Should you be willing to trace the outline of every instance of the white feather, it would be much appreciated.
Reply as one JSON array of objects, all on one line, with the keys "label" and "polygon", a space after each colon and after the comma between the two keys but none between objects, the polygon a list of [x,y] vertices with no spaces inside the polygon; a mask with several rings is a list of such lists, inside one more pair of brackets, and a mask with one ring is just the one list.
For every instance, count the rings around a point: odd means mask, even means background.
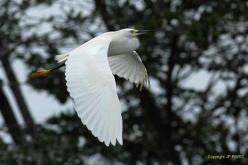
[{"label": "white feather", "polygon": [[148,76],[147,71],[144,65],[141,60],[140,56],[138,55],[136,51],[132,51],[132,52],[124,54],[113,56],[111,56],[108,58],[110,67],[113,74],[126,79],[136,84],[145,84],[148,80]]},{"label": "white feather", "polygon": [[117,140],[122,145],[122,123],[121,110],[119,100],[117,95],[116,86],[115,80],[110,69],[107,56],[110,43],[111,39],[102,37],[91,40],[80,47],[76,49],[69,53],[70,55],[66,57],[66,69],[65,73],[66,77],[66,84],[71,97],[74,99],[76,111],[82,122],[92,133],[95,136],[100,140],[98,141],[104,142],[107,146],[110,144],[115,145]]},{"label": "white feather", "polygon": [[124,78],[142,87],[145,83],[149,84],[149,81],[146,69],[139,56],[135,51],[139,46],[139,42],[137,38],[133,33],[134,29],[123,29],[118,31],[105,33],[89,41],[70,52],[66,54],[58,55],[55,57],[59,64],[65,62],[66,68],[66,72],[65,70],[67,88],[75,103],[75,108],[77,113],[81,120],[92,133],[95,136],[102,142],[103,142],[108,146],[111,144],[115,146],[117,141],[121,144],[123,143],[122,134],[122,121],[120,103],[117,94],[115,80],[112,73]]}]

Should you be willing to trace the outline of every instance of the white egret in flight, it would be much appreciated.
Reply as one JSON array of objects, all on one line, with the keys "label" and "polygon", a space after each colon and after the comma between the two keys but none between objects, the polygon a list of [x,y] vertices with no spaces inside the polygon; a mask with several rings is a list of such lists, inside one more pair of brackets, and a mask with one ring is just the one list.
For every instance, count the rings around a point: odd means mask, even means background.
[{"label": "white egret in flight", "polygon": [[113,74],[126,79],[134,83],[141,88],[145,85],[149,85],[149,81],[147,71],[138,54],[135,50],[139,48],[140,44],[137,36],[146,32],[146,31],[127,28],[118,31],[108,32],[100,35],[92,39],[75,49],[65,54],[56,56],[56,59],[60,65],[52,69],[48,70],[42,70],[31,74],[31,78],[46,76],[52,71],[64,65],[65,63],[65,76],[67,89],[75,104],[75,109],[82,122],[92,133],[96,137],[102,142],[109,146],[110,143],[115,146],[117,140],[121,146],[123,142],[122,137],[122,122],[120,102],[117,95],[116,84]]}]

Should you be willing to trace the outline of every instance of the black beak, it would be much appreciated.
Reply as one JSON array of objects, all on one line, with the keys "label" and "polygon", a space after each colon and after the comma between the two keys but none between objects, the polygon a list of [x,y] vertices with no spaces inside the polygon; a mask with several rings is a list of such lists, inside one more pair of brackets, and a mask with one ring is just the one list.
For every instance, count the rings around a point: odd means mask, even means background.
[{"label": "black beak", "polygon": [[146,34],[150,32],[154,32],[154,30],[139,30],[135,33],[138,35]]}]

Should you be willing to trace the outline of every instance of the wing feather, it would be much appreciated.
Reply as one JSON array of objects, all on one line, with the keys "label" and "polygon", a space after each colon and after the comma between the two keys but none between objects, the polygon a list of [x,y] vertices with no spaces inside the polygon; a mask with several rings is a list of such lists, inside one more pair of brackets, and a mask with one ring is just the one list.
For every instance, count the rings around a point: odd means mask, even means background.
[{"label": "wing feather", "polygon": [[111,144],[115,145],[117,140],[122,145],[122,123],[121,110],[119,100],[117,95],[116,86],[115,80],[113,76],[109,65],[107,56],[108,52],[108,48],[111,40],[107,38],[102,38],[100,39],[94,39],[86,43],[82,46],[70,52],[66,62],[66,72],[65,70],[67,88],[70,95],[73,99],[75,103],[75,109],[78,115],[82,122],[92,133],[95,136],[100,140],[98,141],[104,142],[108,146],[111,142]]},{"label": "wing feather", "polygon": [[143,84],[149,86],[149,83],[147,83],[149,80],[148,76],[147,71],[141,59],[137,53],[138,52],[134,51],[127,54],[123,54],[119,55],[111,56],[108,58],[110,67],[113,74],[126,79],[134,83],[138,86],[143,86]]}]

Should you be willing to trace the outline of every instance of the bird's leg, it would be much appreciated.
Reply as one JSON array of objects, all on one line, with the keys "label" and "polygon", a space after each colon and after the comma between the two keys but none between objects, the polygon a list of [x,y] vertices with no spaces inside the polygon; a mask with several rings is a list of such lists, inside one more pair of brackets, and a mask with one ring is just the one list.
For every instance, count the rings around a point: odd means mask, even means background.
[{"label": "bird's leg", "polygon": [[50,69],[50,71],[53,71],[58,69],[64,66],[65,66],[65,62],[62,63],[58,65],[53,68]]}]

